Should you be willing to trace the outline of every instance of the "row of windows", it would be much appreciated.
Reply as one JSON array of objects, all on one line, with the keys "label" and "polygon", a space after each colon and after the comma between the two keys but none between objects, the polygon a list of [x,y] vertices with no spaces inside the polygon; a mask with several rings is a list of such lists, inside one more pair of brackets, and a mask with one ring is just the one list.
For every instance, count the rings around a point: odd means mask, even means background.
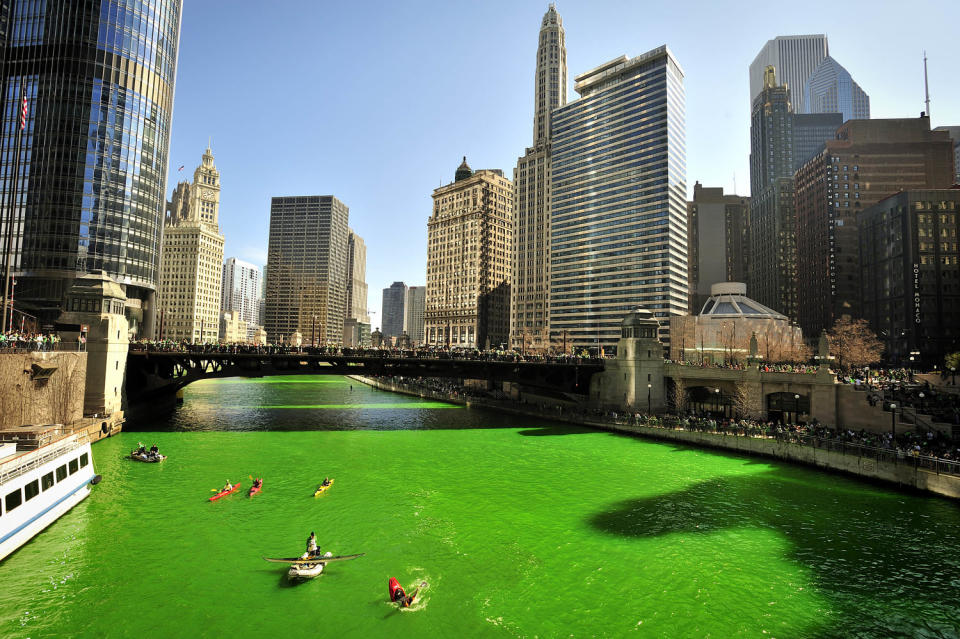
[{"label": "row of windows", "polygon": [[4,498],[4,508],[3,513],[8,513],[28,501],[39,495],[41,491],[46,491],[55,485],[54,474],[56,478],[56,483],[64,481],[70,475],[74,474],[89,464],[89,458],[88,453],[83,453],[78,458],[70,460],[67,464],[62,465],[55,470],[43,475],[40,479],[29,482],[21,489],[19,488],[6,494]]}]

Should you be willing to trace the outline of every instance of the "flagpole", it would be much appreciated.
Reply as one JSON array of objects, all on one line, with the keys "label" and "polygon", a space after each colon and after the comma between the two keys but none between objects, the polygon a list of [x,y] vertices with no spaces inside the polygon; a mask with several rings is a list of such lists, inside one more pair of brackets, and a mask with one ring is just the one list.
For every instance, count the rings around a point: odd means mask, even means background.
[{"label": "flagpole", "polygon": [[[26,122],[26,85],[25,78],[21,75],[20,82],[20,127],[17,128],[13,178],[10,188],[10,199],[8,200],[6,226],[5,232],[6,236],[6,244],[4,254],[5,268],[4,276],[2,321],[0,321],[1,330],[6,330],[8,313],[8,307],[11,301],[10,292],[10,276],[13,247],[14,214],[16,209],[17,189],[19,179],[21,152],[23,132]],[[13,309],[9,308],[9,318],[12,325]]]}]

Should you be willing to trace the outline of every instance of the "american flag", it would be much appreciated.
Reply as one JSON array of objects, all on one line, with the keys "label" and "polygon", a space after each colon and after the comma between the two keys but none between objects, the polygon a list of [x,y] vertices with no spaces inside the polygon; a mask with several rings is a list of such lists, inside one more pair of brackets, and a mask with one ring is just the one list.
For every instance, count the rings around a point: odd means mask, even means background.
[{"label": "american flag", "polygon": [[178,169],[178,172],[182,170],[183,169],[185,165],[181,165]]},{"label": "american flag", "polygon": [[20,125],[21,131],[25,129],[28,113],[28,101],[26,93],[25,86],[22,93],[22,105],[21,110]]}]

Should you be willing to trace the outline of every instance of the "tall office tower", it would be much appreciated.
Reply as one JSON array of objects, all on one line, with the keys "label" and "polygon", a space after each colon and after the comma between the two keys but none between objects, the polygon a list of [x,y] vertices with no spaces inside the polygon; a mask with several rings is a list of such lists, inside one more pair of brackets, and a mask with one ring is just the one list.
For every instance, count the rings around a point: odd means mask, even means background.
[{"label": "tall office tower", "polygon": [[803,92],[807,80],[829,53],[827,38],[822,34],[814,35],[779,36],[765,44],[749,67],[750,91],[751,104],[765,88],[765,69],[770,66],[774,67],[778,78],[794,93],[794,107],[796,112],[806,112],[803,100]]},{"label": "tall office tower", "polygon": [[513,191],[513,185],[500,170],[471,170],[465,159],[455,172],[455,182],[433,190],[433,212],[428,222],[427,288],[425,315],[425,336],[427,344],[451,347],[494,348],[507,343],[509,336],[510,285]]},{"label": "tall office tower", "polygon": [[368,286],[366,282],[366,245],[362,238],[350,228],[348,235],[347,289],[347,301],[346,318],[352,318],[361,323],[369,324],[369,319],[367,307],[368,297]]},{"label": "tall office tower", "polygon": [[913,189],[936,189],[949,187],[953,180],[953,145],[947,133],[931,131],[927,116],[915,119],[849,120],[837,131],[835,139],[827,142],[824,150],[801,167],[795,178],[795,200],[797,224],[797,277],[803,284],[799,289],[798,308],[801,327],[805,335],[817,335],[822,329],[829,329],[841,315],[861,318],[858,216],[862,210],[899,191]]},{"label": "tall office tower", "polygon": [[231,257],[226,260],[223,265],[221,312],[234,312],[240,321],[255,327],[261,325],[262,285],[262,275],[260,269],[253,264]]},{"label": "tall office tower", "polygon": [[411,340],[415,344],[419,344],[424,342],[424,323],[426,296],[426,286],[410,286],[408,289],[405,304],[405,324],[406,330]]},{"label": "tall office tower", "polygon": [[514,216],[511,276],[510,342],[512,346],[542,350],[549,348],[550,180],[551,152],[551,111],[567,102],[567,75],[565,33],[555,6],[552,2],[543,18],[539,34],[535,79],[533,144],[518,161],[514,174]]},{"label": "tall office tower", "polygon": [[406,329],[406,318],[405,309],[408,286],[403,282],[395,282],[389,287],[383,289],[382,298],[382,305],[381,332],[384,338],[399,337]]},{"label": "tall office tower", "polygon": [[[802,88],[804,96],[801,109],[796,110],[800,113],[842,113],[844,122],[851,119],[870,119],[870,98],[852,78],[845,68],[828,55],[809,76]],[[802,87],[795,87],[793,91],[799,91]]]},{"label": "tall office tower", "polygon": [[346,307],[346,286],[349,208],[334,196],[292,196],[272,198],[271,205],[264,326],[271,341],[277,343],[290,339],[295,332],[299,332],[304,343],[341,345]]},{"label": "tall office tower", "polygon": [[169,204],[163,230],[161,268],[157,297],[161,315],[160,338],[195,343],[218,341],[221,315],[224,237],[219,231],[220,174],[215,165],[212,150],[208,147],[202,157],[202,163],[195,169],[193,183],[179,183]]},{"label": "tall office tower", "polygon": [[954,183],[960,185],[960,126],[941,126],[934,129],[936,131],[946,131],[952,139],[954,146],[954,160],[955,174]]},{"label": "tall office tower", "polygon": [[[146,0],[139,2],[48,0],[41,2],[10,0],[0,18],[0,30],[9,36],[0,41],[5,107],[0,115],[0,188],[5,195],[0,225],[0,277],[7,272],[16,279],[15,309],[39,317],[42,325],[51,325],[59,314],[61,301],[76,276],[103,270],[120,284],[128,298],[126,315],[139,336],[153,336],[171,121],[181,17],[181,0]],[[20,137],[21,94],[26,94],[27,118]],[[10,192],[16,170],[19,178],[15,194]]]},{"label": "tall office tower", "polygon": [[553,112],[553,158],[551,182],[551,215],[550,326],[552,335],[578,346],[615,345],[621,335],[620,322],[628,312],[642,306],[661,318],[686,312],[688,305],[688,282],[683,72],[666,45],[631,59],[624,55],[576,77],[575,89],[581,97]]},{"label": "tall office tower", "polygon": [[750,198],[733,194],[724,195],[722,188],[707,188],[696,182],[694,188],[694,199],[688,203],[688,245],[690,314],[698,314],[711,294],[711,284],[725,282],[745,282],[750,269],[749,215]]},{"label": "tall office tower", "polygon": [[748,289],[757,301],[785,315],[792,320],[797,320],[796,273],[796,222],[793,198],[793,174],[803,161],[820,151],[842,123],[842,114],[794,114],[791,89],[777,82],[776,70],[771,66],[765,70],[763,89],[753,102],[751,121],[751,193],[750,220],[751,264],[748,279]]},{"label": "tall office tower", "polygon": [[910,365],[911,352],[920,355],[911,365],[926,368],[943,363],[944,355],[960,350],[960,253],[957,236],[960,229],[960,189],[912,190],[899,192],[862,211],[859,216],[860,272],[862,315],[885,344],[885,359],[896,364]]}]

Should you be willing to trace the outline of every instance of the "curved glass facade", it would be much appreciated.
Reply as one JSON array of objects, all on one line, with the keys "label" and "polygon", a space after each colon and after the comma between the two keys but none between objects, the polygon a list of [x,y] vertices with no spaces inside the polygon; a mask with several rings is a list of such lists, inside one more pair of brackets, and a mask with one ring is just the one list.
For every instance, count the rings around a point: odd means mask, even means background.
[{"label": "curved glass facade", "polygon": [[[10,0],[4,22],[3,122],[0,131],[0,183],[3,189],[2,264],[7,260],[7,234],[12,233],[11,267],[16,276],[16,307],[48,323],[56,318],[64,294],[76,275],[103,270],[125,287],[133,320],[143,318],[147,332],[152,331],[153,302],[157,278],[182,0]],[[12,185],[19,127],[21,82],[26,88],[28,107],[27,125],[20,146],[19,179],[14,199]]]}]

